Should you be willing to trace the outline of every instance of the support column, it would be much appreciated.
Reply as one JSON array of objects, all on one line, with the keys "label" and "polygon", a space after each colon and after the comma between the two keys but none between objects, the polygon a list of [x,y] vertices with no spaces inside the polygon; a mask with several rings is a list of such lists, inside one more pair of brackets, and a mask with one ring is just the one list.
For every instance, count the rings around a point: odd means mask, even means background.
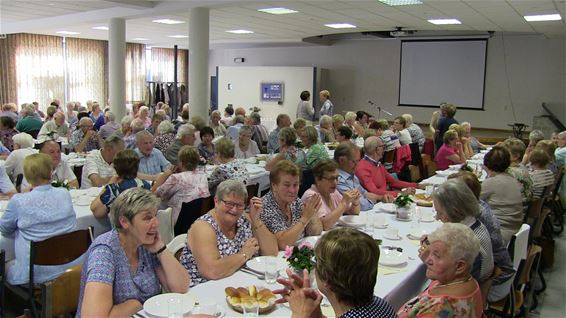
[{"label": "support column", "polygon": [[209,83],[208,65],[209,45],[209,8],[198,7],[190,9],[189,16],[189,92],[190,116],[200,116],[208,122],[208,112],[210,101],[209,91],[208,87]]},{"label": "support column", "polygon": [[111,18],[109,25],[109,44],[108,48],[109,56],[109,81],[108,85],[111,110],[114,114],[118,123],[126,114],[126,79],[125,70],[126,42],[125,37],[126,33],[125,24],[125,20],[121,18]]}]

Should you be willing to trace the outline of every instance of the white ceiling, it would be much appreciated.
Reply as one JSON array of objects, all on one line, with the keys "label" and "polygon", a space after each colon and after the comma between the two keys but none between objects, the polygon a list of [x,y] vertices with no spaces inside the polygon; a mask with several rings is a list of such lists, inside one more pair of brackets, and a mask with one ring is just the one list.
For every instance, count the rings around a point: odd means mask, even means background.
[{"label": "white ceiling", "polygon": [[[146,0],[46,0],[36,1],[14,0],[0,0],[0,33],[16,33],[21,32],[58,35],[54,32],[63,30],[81,32],[74,37],[97,39],[107,39],[108,31],[91,29],[96,26],[106,26],[111,17],[122,17],[127,20],[127,42],[138,42],[156,46],[170,47],[176,44],[183,48],[188,47],[188,39],[174,39],[167,36],[177,34],[188,35],[188,24],[189,8],[203,6],[210,8],[210,35],[211,45],[250,44],[259,45],[283,43],[301,43],[303,38],[340,33],[390,30],[397,26],[419,31],[422,35],[426,31],[466,31],[541,34],[549,38],[566,38],[566,27],[564,19],[566,12],[566,0],[422,0],[423,4],[406,6],[388,6],[376,0],[299,0],[277,1],[191,0],[164,0],[160,1]],[[543,22],[526,22],[522,15],[560,13],[563,19],[559,21]],[[279,16],[258,12],[257,9],[277,6],[289,8],[300,12]],[[458,18],[462,25],[435,26],[426,21],[431,18]],[[356,29],[337,30],[328,28],[325,23],[347,22],[356,25]],[[179,25],[166,25],[150,22],[159,18],[177,19],[187,22]],[[224,32],[233,29],[253,30],[255,34],[239,35]],[[149,41],[133,41],[132,38],[147,38]]]}]

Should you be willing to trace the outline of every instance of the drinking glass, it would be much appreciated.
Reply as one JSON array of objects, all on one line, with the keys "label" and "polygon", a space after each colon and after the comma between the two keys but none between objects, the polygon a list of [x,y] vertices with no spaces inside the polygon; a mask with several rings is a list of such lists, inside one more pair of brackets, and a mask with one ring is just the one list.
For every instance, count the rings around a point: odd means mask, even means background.
[{"label": "drinking glass", "polygon": [[265,273],[265,279],[266,283],[270,284],[274,284],[276,281],[278,275],[277,266],[277,259],[274,257],[266,257],[265,260],[265,270],[264,275]]},{"label": "drinking glass", "polygon": [[183,309],[183,302],[181,298],[182,297],[171,297],[168,302],[168,317],[171,318],[183,318],[184,314]]},{"label": "drinking glass", "polygon": [[259,303],[255,300],[251,300],[243,303],[241,305],[243,309],[243,316],[246,317],[258,317],[259,315]]}]

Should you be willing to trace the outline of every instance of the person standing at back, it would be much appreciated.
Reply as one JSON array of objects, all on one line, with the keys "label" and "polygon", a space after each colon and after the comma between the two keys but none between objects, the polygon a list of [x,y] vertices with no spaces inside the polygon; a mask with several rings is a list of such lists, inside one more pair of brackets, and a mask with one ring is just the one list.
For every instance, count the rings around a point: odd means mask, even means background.
[{"label": "person standing at back", "polygon": [[319,118],[324,115],[332,116],[333,114],[333,105],[329,98],[330,98],[330,92],[327,90],[322,90],[319,94],[320,100],[322,104],[320,111],[320,113]]}]

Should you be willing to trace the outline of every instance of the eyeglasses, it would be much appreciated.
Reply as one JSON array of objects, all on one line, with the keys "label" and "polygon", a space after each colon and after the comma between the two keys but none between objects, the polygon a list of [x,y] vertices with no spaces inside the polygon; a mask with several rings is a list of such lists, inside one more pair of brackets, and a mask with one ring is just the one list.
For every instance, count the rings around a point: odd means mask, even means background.
[{"label": "eyeglasses", "polygon": [[243,210],[245,208],[245,204],[240,204],[233,202],[229,201],[221,200],[224,204],[225,205],[230,209],[236,208],[238,210]]},{"label": "eyeglasses", "polygon": [[321,179],[324,179],[330,181],[338,181],[339,177],[337,176],[334,176],[330,177],[321,177]]}]

